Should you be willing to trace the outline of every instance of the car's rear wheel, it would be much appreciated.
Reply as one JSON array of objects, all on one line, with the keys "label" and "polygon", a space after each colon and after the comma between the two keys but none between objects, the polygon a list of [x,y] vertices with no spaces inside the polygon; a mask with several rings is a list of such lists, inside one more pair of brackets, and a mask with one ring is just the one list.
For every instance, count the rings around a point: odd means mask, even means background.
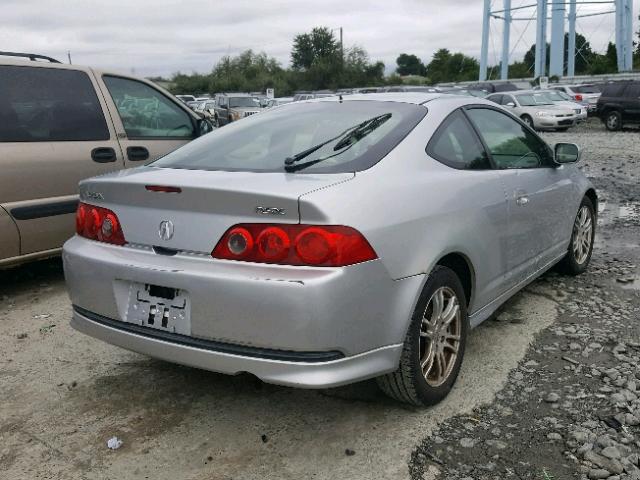
[{"label": "car's rear wheel", "polygon": [[389,396],[400,401],[420,406],[433,405],[445,398],[451,389],[459,373],[465,350],[468,328],[468,319],[465,294],[460,280],[451,269],[438,265],[430,275],[422,292],[411,321],[404,344],[398,370],[378,378],[379,387]]},{"label": "car's rear wheel", "polygon": [[521,120],[528,126],[532,129],[534,129],[534,125],[533,120],[531,116],[524,114],[526,115],[522,115]]},{"label": "car's rear wheel", "polygon": [[571,275],[577,275],[582,273],[587,269],[592,253],[595,234],[596,218],[593,203],[588,197],[584,197],[578,210],[574,223],[569,249],[566,255],[559,265],[561,272]]},{"label": "car's rear wheel", "polygon": [[608,112],[605,116],[605,125],[608,131],[619,131],[622,127],[622,117],[620,112],[614,110]]}]

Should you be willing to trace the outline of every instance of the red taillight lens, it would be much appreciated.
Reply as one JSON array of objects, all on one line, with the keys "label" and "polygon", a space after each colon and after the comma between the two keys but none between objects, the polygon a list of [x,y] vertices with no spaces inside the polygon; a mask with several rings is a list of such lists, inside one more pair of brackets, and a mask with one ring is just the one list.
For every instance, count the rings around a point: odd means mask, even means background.
[{"label": "red taillight lens", "polygon": [[285,265],[337,267],[355,264],[377,258],[376,253],[364,237],[354,228],[343,226],[321,226],[303,225],[241,224],[233,227],[225,233],[212,252],[213,258]]},{"label": "red taillight lens", "polygon": [[82,203],[79,203],[76,214],[76,231],[78,235],[94,240],[119,245],[123,245],[126,243],[120,223],[115,213],[107,209]]},{"label": "red taillight lens", "polygon": [[576,94],[574,97],[576,101],[581,101],[583,100],[583,96],[580,94]]}]

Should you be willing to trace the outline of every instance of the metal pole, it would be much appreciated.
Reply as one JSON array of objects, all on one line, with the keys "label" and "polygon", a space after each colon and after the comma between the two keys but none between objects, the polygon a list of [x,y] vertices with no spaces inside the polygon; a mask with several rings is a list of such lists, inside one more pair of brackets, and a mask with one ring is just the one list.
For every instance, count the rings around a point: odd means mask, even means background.
[{"label": "metal pole", "polygon": [[535,60],[534,73],[535,79],[545,75],[544,53],[546,49],[546,42],[544,25],[546,24],[545,6],[546,0],[537,0],[536,39]]},{"label": "metal pole", "polygon": [[341,60],[343,67],[344,65],[344,57],[343,38],[343,27],[340,27],[340,42]]},{"label": "metal pole", "polygon": [[70,53],[69,49],[67,53],[68,57],[68,62],[71,66],[72,62]]},{"label": "metal pole", "polygon": [[489,43],[490,15],[491,14],[490,7],[490,0],[484,0],[483,20],[483,24],[481,48],[481,53],[479,77],[479,81],[485,81],[487,77],[488,47]]},{"label": "metal pole", "polygon": [[629,71],[633,70],[633,5],[633,0],[626,0],[627,5],[626,6],[625,19],[626,17],[626,39],[625,43],[627,48],[626,55],[626,70]]},{"label": "metal pole", "polygon": [[575,70],[576,44],[575,46],[576,38],[576,0],[570,0],[569,9],[569,30],[568,41],[567,76],[571,77],[575,77]]},{"label": "metal pole", "polygon": [[503,39],[502,50],[501,73],[501,80],[508,80],[509,56],[510,36],[511,14],[511,0],[504,0],[504,20]]},{"label": "metal pole", "polygon": [[565,15],[566,8],[564,2],[560,2],[554,1],[552,4],[552,21],[551,44],[550,75],[563,76],[564,70],[564,37]]},{"label": "metal pole", "polygon": [[541,53],[541,71],[543,76],[546,76],[548,72],[547,65],[547,41],[548,13],[548,4],[547,0],[543,0],[543,18],[542,29],[543,47]]},{"label": "metal pole", "polygon": [[623,0],[615,0],[615,7],[616,11],[615,16],[615,42],[617,58],[617,66],[619,73],[625,70],[624,66],[625,54],[624,42],[625,36],[624,4]]}]

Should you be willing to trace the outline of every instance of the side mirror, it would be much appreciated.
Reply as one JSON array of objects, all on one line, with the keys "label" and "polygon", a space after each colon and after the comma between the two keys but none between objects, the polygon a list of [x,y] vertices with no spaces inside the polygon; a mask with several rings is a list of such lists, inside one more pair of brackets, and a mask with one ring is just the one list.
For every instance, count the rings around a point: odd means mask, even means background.
[{"label": "side mirror", "polygon": [[198,136],[202,136],[212,131],[213,131],[213,126],[209,120],[204,118],[201,118],[197,120],[197,128]]},{"label": "side mirror", "polygon": [[579,161],[581,155],[581,151],[579,147],[575,144],[571,143],[556,143],[554,150],[554,159],[556,164],[560,165],[564,164],[573,163]]},{"label": "side mirror", "polygon": [[509,102],[504,106],[512,108],[516,107],[515,103],[513,102]]}]

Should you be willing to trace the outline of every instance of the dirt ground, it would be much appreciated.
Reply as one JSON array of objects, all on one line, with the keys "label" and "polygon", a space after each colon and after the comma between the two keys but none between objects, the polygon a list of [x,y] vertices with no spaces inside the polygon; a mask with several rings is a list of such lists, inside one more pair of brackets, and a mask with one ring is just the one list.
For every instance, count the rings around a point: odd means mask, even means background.
[{"label": "dirt ground", "polygon": [[[576,365],[559,360],[542,364],[549,347],[564,348],[555,332],[601,315],[583,304],[593,298],[594,285],[601,285],[597,305],[628,304],[624,327],[600,325],[618,333],[616,344],[638,336],[638,246],[640,134],[637,130],[611,134],[595,123],[561,134],[546,134],[549,141],[571,140],[585,147],[583,169],[594,180],[604,201],[592,272],[573,281],[549,273],[512,299],[496,318],[473,330],[459,381],[448,399],[432,409],[413,409],[384,398],[372,381],[324,391],[299,390],[263,384],[248,376],[231,377],[170,364],[113,347],[74,331],[68,326],[71,312],[59,260],[40,262],[0,273],[0,459],[0,479],[236,479],[363,478],[507,478],[501,467],[517,464],[529,446],[536,445],[527,469],[538,479],[548,467],[559,478],[580,478],[584,464],[573,464],[563,452],[572,450],[561,441],[531,443],[530,431],[537,417],[532,413],[540,395],[561,388],[553,382],[582,384],[585,377],[563,367]],[[517,448],[499,450],[493,470],[478,469],[496,453],[476,448],[476,457],[459,444],[469,416],[501,430],[491,435]],[[508,432],[497,414],[509,405],[518,407],[522,420]],[[585,419],[574,419],[569,411],[556,429],[564,439]],[[115,435],[125,443],[117,450],[108,450],[106,441]],[[529,363],[529,372],[520,370],[529,359],[547,368],[544,375]],[[619,361],[608,353],[592,360],[604,364]],[[489,436],[470,432],[473,441],[484,446]],[[630,428],[631,447],[637,439],[637,427]],[[538,376],[549,382],[539,387]]]}]

